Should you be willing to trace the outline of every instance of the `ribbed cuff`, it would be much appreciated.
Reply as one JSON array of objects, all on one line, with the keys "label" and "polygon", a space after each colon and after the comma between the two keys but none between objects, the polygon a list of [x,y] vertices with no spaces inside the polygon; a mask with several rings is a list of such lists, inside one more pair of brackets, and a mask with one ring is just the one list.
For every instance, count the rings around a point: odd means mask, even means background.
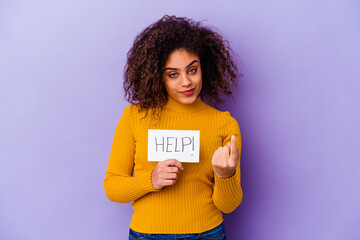
[{"label": "ribbed cuff", "polygon": [[233,178],[236,174],[236,171],[233,173],[234,174],[229,177],[225,178],[220,178],[216,175],[215,171],[214,174],[215,178],[223,180],[229,179]]},{"label": "ribbed cuff", "polygon": [[231,176],[227,178],[220,178],[215,175],[217,174],[214,174],[215,181],[215,185],[217,185],[218,190],[223,193],[235,192],[239,190],[240,186],[240,184],[237,180],[236,175],[236,170],[235,173]]},{"label": "ribbed cuff", "polygon": [[144,191],[149,192],[156,192],[162,190],[160,189],[158,190],[153,187],[152,180],[152,171],[150,172],[145,173],[140,176],[139,177],[140,181],[142,181],[144,183],[142,187]]}]

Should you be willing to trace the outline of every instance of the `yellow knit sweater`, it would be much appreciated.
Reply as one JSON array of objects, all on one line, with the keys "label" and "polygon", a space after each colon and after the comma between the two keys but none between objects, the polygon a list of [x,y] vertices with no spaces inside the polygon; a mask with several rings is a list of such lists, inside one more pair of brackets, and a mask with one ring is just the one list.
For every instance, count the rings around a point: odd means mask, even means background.
[{"label": "yellow knit sweater", "polygon": [[[138,113],[138,106],[134,104],[126,107],[115,131],[108,167],[105,175],[104,186],[106,195],[110,200],[123,203],[135,201],[132,205],[134,212],[130,225],[131,229],[141,233],[176,234],[197,233],[209,230],[220,224],[223,220],[221,211],[225,213],[231,212],[241,203],[243,195],[240,183],[240,161],[234,175],[225,179],[218,178],[214,173],[212,166],[212,155],[218,147],[223,146],[229,141],[232,135],[236,136],[239,153],[241,152],[241,138],[240,131],[237,121],[227,112],[218,111],[205,103],[199,98],[192,105],[183,105],[170,98],[161,113],[158,121],[154,120],[150,112],[145,119],[143,112]],[[158,162],[147,162],[147,151],[148,129],[189,130],[200,130],[200,163],[182,163],[184,169],[175,185],[165,187],[160,190],[153,189],[151,178],[152,171]]]}]

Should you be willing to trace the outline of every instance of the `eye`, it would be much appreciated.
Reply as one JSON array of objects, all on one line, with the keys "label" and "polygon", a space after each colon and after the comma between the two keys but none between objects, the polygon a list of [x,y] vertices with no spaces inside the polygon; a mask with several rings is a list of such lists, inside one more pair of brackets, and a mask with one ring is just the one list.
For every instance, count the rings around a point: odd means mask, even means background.
[{"label": "eye", "polygon": [[196,73],[197,71],[197,69],[195,68],[191,69],[190,68],[189,73],[193,74],[191,73]]},{"label": "eye", "polygon": [[168,76],[171,78],[173,78],[177,77],[177,73],[170,73]]}]

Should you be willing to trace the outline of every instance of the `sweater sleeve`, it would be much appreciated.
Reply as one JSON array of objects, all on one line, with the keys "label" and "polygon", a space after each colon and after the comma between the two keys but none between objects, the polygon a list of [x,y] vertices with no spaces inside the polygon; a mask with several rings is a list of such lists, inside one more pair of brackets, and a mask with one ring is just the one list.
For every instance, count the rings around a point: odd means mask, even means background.
[{"label": "sweater sleeve", "polygon": [[[214,178],[215,180],[213,188],[213,194],[212,198],[215,205],[218,209],[225,213],[229,213],[235,210],[240,204],[242,202],[243,196],[241,185],[240,158],[233,176],[226,178],[218,178],[214,172]],[[241,135],[239,127],[237,121],[227,112],[225,113],[229,115],[229,121],[227,121],[224,131],[225,137],[223,141],[223,147],[230,141],[232,135],[236,135],[236,141],[239,153],[239,156],[241,156],[241,148],[242,144],[241,139]]]},{"label": "sweater sleeve", "polygon": [[132,202],[150,192],[157,191],[153,186],[151,180],[151,172],[147,172],[140,175],[133,176],[135,146],[134,129],[132,121],[134,121],[131,116],[131,106],[127,106],[124,110],[123,114],[116,128],[113,141],[107,170],[105,174],[104,187],[106,196],[112,201],[124,203],[128,202]]}]

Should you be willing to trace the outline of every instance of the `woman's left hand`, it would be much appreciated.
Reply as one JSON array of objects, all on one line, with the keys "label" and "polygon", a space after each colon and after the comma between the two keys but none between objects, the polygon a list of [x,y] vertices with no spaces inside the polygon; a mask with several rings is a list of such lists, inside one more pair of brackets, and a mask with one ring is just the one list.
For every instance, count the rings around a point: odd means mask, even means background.
[{"label": "woman's left hand", "polygon": [[213,168],[215,173],[218,178],[226,178],[230,177],[234,174],[239,160],[239,156],[238,149],[236,143],[236,138],[233,134],[230,141],[232,142],[227,143],[227,146],[221,147],[218,148],[214,153],[212,158],[212,162]]}]

